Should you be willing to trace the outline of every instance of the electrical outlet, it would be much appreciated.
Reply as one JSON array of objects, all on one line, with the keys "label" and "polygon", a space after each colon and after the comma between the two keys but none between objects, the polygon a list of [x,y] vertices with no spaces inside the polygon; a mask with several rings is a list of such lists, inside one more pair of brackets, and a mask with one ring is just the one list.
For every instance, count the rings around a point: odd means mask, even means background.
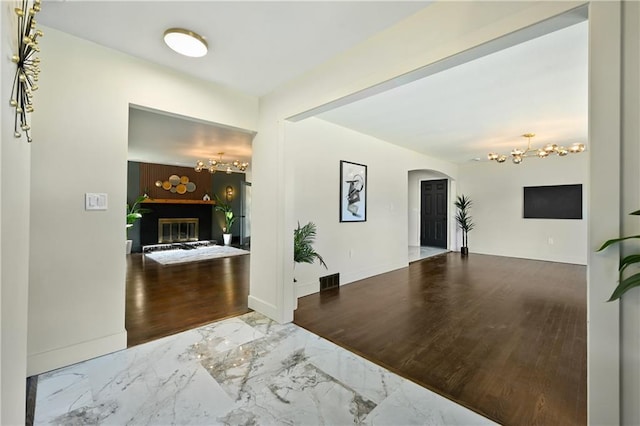
[{"label": "electrical outlet", "polygon": [[548,237],[548,243],[549,245],[553,245],[554,243],[554,241],[552,237]]}]

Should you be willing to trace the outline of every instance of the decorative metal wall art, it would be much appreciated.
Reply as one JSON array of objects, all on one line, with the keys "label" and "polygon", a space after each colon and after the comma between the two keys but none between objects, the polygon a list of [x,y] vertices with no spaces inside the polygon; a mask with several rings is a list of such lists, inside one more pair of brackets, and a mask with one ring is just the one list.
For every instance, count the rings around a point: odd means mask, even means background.
[{"label": "decorative metal wall art", "polygon": [[156,187],[162,188],[173,193],[184,194],[188,192],[194,192],[196,188],[195,183],[190,181],[188,176],[171,175],[168,179],[164,181],[158,180],[155,183]]},{"label": "decorative metal wall art", "polygon": [[12,56],[12,60],[16,65],[16,69],[11,96],[10,104],[15,110],[14,135],[18,139],[25,133],[28,142],[32,141],[30,131],[29,114],[34,111],[33,104],[33,92],[38,89],[37,82],[39,78],[40,68],[39,69],[40,58],[33,55],[41,50],[38,44],[38,38],[43,37],[43,32],[36,27],[35,15],[41,10],[41,0],[36,0],[32,2],[28,0],[22,0],[22,8],[14,8],[18,19],[17,53]]}]

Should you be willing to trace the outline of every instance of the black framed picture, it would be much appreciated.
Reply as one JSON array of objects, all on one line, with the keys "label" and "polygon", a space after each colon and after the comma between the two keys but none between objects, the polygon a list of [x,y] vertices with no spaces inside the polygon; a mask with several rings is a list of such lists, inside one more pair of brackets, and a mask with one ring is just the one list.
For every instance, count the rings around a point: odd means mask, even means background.
[{"label": "black framed picture", "polygon": [[367,201],[367,166],[361,164],[344,161],[340,161],[340,222],[361,222],[366,221]]}]

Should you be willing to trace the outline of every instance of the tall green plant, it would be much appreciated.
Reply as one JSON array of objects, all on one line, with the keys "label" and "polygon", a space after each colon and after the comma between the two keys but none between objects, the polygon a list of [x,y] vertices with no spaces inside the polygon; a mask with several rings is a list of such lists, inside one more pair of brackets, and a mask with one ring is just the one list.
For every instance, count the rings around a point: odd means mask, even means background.
[{"label": "tall green plant", "polygon": [[146,195],[140,195],[131,206],[127,202],[126,209],[126,234],[128,240],[128,232],[135,222],[141,218],[143,214],[150,212],[152,210],[145,208],[141,207],[141,203],[149,196]]},{"label": "tall green plant", "polygon": [[231,205],[223,201],[216,195],[214,195],[216,203],[214,207],[216,211],[219,211],[224,213],[225,224],[224,233],[231,233],[231,228],[236,219],[233,212]]},{"label": "tall green plant", "polygon": [[455,217],[458,226],[462,231],[462,247],[468,247],[468,234],[475,226],[469,213],[472,202],[470,198],[462,194],[463,195],[458,195],[454,204],[458,210]]},{"label": "tall green plant", "polygon": [[321,255],[317,253],[313,247],[316,235],[316,226],[312,221],[301,227],[298,221],[298,225],[294,232],[294,263],[307,263],[311,264],[317,261],[323,266],[328,269]]},{"label": "tall green plant", "polygon": [[[637,263],[640,263],[640,254],[631,254],[620,260],[619,267],[619,276],[618,285],[614,290],[608,301],[618,300],[624,293],[633,288],[640,286],[640,272],[623,279],[623,272],[630,266]],[[601,251],[614,244],[617,244],[630,239],[640,239],[640,235],[636,235],[632,236],[623,237],[607,240],[597,251]],[[630,213],[630,215],[640,215],[640,210]]]}]

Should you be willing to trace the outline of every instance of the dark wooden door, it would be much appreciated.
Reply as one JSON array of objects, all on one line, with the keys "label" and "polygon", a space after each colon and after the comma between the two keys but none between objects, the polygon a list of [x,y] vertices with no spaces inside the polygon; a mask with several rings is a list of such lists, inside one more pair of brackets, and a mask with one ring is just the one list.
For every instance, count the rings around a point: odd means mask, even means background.
[{"label": "dark wooden door", "polygon": [[447,248],[447,192],[448,182],[445,178],[444,180],[421,181],[421,235],[420,242],[421,246],[427,246]]}]

